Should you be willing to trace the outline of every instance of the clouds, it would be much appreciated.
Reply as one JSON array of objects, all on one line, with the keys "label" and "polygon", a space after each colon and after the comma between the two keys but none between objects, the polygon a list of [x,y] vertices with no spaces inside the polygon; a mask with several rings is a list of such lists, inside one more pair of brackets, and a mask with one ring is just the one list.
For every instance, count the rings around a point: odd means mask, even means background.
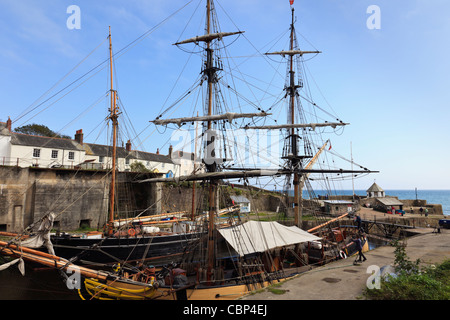
[{"label": "clouds", "polygon": [[51,50],[55,50],[67,55],[71,55],[74,49],[67,40],[66,31],[66,18],[67,20],[66,8],[63,3],[51,3],[38,1],[23,0],[19,1],[2,1],[1,8],[3,21],[10,26],[8,32],[2,34],[2,38],[7,37],[10,43],[17,46],[22,50],[16,50],[16,52],[23,52],[27,46],[38,46]]}]

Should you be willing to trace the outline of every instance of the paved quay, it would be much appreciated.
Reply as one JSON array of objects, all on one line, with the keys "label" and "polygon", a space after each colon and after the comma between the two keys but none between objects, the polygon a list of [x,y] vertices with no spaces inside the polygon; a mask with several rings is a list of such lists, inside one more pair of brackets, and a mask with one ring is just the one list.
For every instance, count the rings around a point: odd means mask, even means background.
[{"label": "paved quay", "polygon": [[[367,281],[372,272],[368,272],[369,266],[377,266],[381,268],[384,266],[393,264],[395,258],[394,251],[394,247],[388,245],[374,249],[364,254],[368,260],[359,265],[353,265],[354,257],[350,257],[346,259],[335,261],[324,266],[313,269],[285,282],[276,289],[287,290],[282,294],[275,294],[268,291],[253,294],[243,297],[242,300],[359,300],[364,299],[363,292],[365,290]],[[450,229],[441,229],[439,233],[433,233],[434,229],[428,228],[422,229],[420,234],[407,239],[407,245],[406,250],[409,260],[414,261],[419,258],[422,264],[431,264],[438,263],[450,258]]]}]

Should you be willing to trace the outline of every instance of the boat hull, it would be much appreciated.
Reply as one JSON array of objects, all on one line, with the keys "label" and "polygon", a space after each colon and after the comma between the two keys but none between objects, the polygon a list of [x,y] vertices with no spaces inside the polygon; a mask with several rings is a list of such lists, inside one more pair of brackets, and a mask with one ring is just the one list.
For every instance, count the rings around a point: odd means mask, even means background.
[{"label": "boat hull", "polygon": [[51,239],[56,255],[68,259],[77,257],[77,263],[84,264],[109,264],[124,261],[130,262],[146,260],[146,262],[154,264],[163,264],[171,262],[182,254],[190,242],[202,236],[202,233],[186,233],[184,234],[179,234],[155,236],[129,237],[97,239],[69,237],[52,237]]},{"label": "boat hull", "polygon": [[[80,297],[85,300],[95,299],[102,300],[234,300],[244,296],[254,291],[265,288],[273,284],[267,281],[249,284],[236,284],[213,286],[199,286],[193,285],[180,288],[160,287],[148,287],[136,284],[119,283],[112,281],[105,282],[94,279],[84,279],[83,288],[78,290]],[[288,277],[277,280],[277,282],[283,282],[295,276],[293,275]]]}]

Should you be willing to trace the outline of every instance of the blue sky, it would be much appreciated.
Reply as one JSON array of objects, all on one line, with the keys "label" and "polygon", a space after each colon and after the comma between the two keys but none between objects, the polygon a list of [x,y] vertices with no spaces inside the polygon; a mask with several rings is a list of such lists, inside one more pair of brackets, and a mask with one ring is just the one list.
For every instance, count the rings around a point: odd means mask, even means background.
[{"label": "blue sky", "polygon": [[[302,50],[316,49],[323,52],[308,62],[308,71],[320,90],[314,88],[316,104],[330,109],[349,125],[337,135],[331,136],[332,148],[349,159],[351,142],[354,161],[380,173],[355,180],[355,189],[367,189],[374,180],[385,189],[450,189],[449,149],[447,145],[449,140],[450,63],[448,58],[450,29],[450,3],[445,0],[401,0],[395,1],[373,0],[296,0],[294,4],[297,30]],[[107,143],[101,133],[110,100],[102,99],[109,88],[108,68],[98,69],[79,87],[40,105],[45,100],[109,57],[106,36],[111,25],[114,53],[120,50],[182,7],[188,1],[138,0],[121,1],[1,0],[0,5],[0,83],[0,120],[5,122],[10,115],[14,127],[38,122],[72,137],[77,129],[83,129],[87,142]],[[191,16],[202,17],[204,5],[195,0],[146,37],[115,59],[116,87],[124,107],[123,116],[133,123],[123,135],[139,133],[140,149],[153,152],[159,147],[165,154],[170,143],[149,123],[199,76],[201,64],[199,57],[185,52],[172,45],[176,41],[204,33],[201,24],[192,22],[184,29]],[[222,31],[244,30],[245,34],[229,46],[239,71],[237,76],[250,75],[275,85],[272,93],[277,96],[285,84],[281,76],[272,78],[278,62],[252,56],[264,51],[281,35],[287,36],[290,20],[289,0],[216,0]],[[81,28],[70,30],[65,23],[71,15],[65,11],[71,5],[78,5],[81,10]],[[366,22],[371,15],[365,11],[371,5],[377,5],[381,11],[381,29],[367,29]],[[263,106],[269,102],[268,96],[244,86],[244,92]],[[283,38],[273,49],[287,49],[276,47],[286,44]],[[351,188],[351,183],[343,181],[343,188]]]}]

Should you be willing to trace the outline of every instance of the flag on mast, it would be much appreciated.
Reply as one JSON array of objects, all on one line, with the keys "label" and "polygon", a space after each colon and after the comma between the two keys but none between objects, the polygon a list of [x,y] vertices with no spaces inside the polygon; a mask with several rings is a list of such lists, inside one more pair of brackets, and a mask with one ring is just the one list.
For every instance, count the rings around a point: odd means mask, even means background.
[{"label": "flag on mast", "polygon": [[294,0],[290,0],[290,5],[292,6],[294,2]]}]

